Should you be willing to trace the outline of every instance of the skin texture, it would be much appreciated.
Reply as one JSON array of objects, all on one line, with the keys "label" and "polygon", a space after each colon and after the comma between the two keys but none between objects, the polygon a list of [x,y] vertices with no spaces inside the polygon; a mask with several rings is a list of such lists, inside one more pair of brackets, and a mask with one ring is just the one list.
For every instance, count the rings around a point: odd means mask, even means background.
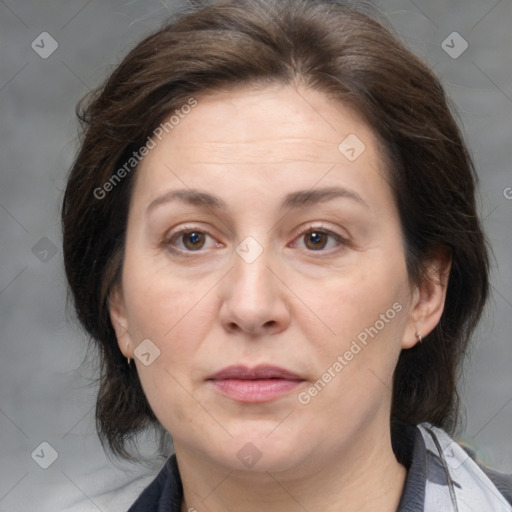
[{"label": "skin texture", "polygon": [[[197,97],[198,105],[144,158],[138,170],[129,213],[122,282],[112,293],[110,311],[121,352],[130,358],[143,339],[150,339],[161,353],[148,367],[134,357],[145,394],[160,423],[172,434],[186,498],[181,510],[214,511],[265,511],[397,510],[407,470],[397,462],[391,449],[389,421],[393,371],[401,350],[417,344],[416,332],[424,337],[436,326],[442,313],[450,262],[441,257],[431,261],[432,280],[417,286],[408,279],[399,217],[373,131],[352,110],[313,90],[277,85],[260,88],[246,87]],[[244,403],[222,395],[206,379],[224,367],[241,364],[250,367],[270,363],[298,374],[304,381],[288,394],[264,403]],[[396,304],[400,310],[354,355],[306,405],[298,400],[298,394],[307,390],[348,350],[360,334]],[[326,187],[342,187],[358,194],[362,202],[344,196],[292,209],[279,209],[286,194],[300,190],[314,190]],[[227,204],[225,212],[174,200],[146,209],[156,199],[177,188],[213,193]],[[352,162],[337,147],[350,134],[356,134],[366,149]],[[250,264],[236,252],[238,245],[250,235],[264,251]],[[262,457],[250,468],[243,464],[237,454],[244,446]],[[204,235],[198,242],[175,232],[185,227]],[[308,232],[312,227],[337,234],[314,239]]]}]

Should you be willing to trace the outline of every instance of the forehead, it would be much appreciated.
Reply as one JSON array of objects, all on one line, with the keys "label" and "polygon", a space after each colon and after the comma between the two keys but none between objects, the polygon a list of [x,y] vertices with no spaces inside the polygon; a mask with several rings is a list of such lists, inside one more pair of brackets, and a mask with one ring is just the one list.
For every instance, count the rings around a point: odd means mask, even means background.
[{"label": "forehead", "polygon": [[[286,156],[286,160],[293,159],[307,161],[335,161],[339,158],[338,145],[349,133],[353,133],[370,146],[374,143],[375,136],[370,128],[353,109],[316,91],[275,84],[267,87],[245,87],[205,94],[199,97],[197,106],[187,115],[173,131],[174,153],[180,154],[191,147],[219,161],[229,162],[233,156],[262,158],[269,162],[279,162],[286,152],[295,152]],[[193,130],[187,129],[193,122]]]},{"label": "forehead", "polygon": [[274,187],[289,188],[295,184],[304,188],[312,187],[321,179],[323,187],[339,184],[340,179],[352,188],[365,188],[369,191],[382,186],[383,164],[376,137],[373,131],[354,110],[318,92],[281,85],[262,87],[244,87],[197,96],[197,105],[179,118],[179,123],[162,138],[143,160],[137,172],[138,191],[149,198],[162,190],[163,185],[197,187],[206,184],[211,190],[219,187],[236,192],[236,183],[253,186],[261,192],[275,192]]}]

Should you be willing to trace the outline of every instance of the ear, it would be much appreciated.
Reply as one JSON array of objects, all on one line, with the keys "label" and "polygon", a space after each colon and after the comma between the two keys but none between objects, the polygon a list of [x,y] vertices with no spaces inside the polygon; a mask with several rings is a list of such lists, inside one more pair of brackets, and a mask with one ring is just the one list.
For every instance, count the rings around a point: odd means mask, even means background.
[{"label": "ear", "polygon": [[446,249],[438,249],[429,259],[426,265],[427,273],[419,284],[413,286],[411,310],[409,319],[402,342],[402,348],[407,349],[412,347],[419,342],[418,334],[423,339],[436,327],[441,318],[444,308],[448,283],[452,260],[450,252]]},{"label": "ear", "polygon": [[119,348],[125,357],[133,358],[133,349],[130,336],[129,337],[128,325],[122,290],[120,285],[115,285],[109,294],[108,301],[108,306],[111,322],[115,332]]}]

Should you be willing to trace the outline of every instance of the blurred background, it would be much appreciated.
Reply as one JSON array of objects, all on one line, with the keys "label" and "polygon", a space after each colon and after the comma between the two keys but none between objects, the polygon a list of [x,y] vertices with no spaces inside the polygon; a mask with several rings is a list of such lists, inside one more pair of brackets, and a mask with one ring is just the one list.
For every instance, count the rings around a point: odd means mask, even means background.
[{"label": "blurred background", "polygon": [[[0,0],[0,351],[0,512],[91,511],[109,512],[126,510],[160,468],[159,461],[150,467],[110,461],[103,452],[94,429],[95,386],[90,368],[82,365],[87,344],[66,308],[66,285],[63,270],[59,213],[66,176],[77,147],[77,122],[73,111],[78,100],[90,89],[100,84],[120,60],[141,38],[158,28],[169,15],[185,6],[187,2],[147,0],[117,1],[81,0],[56,1]],[[512,267],[512,30],[512,2],[508,0],[381,0],[375,3],[383,10],[400,38],[435,70],[452,99],[457,116],[473,154],[481,181],[479,207],[495,257],[492,279],[493,296],[476,337],[461,387],[464,416],[460,439],[473,446],[483,461],[499,470],[512,472]]]}]

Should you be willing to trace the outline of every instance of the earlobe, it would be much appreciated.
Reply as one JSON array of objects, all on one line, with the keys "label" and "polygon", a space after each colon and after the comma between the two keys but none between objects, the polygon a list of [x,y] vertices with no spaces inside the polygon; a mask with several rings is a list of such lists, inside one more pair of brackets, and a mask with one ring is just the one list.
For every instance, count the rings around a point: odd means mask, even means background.
[{"label": "earlobe", "polygon": [[413,301],[410,315],[409,324],[404,334],[404,338],[402,344],[402,348],[410,348],[420,342],[425,343],[429,341],[423,339],[436,327],[440,320],[444,309],[451,265],[451,255],[446,251],[439,250],[427,263],[427,274],[423,279],[421,283],[416,286],[413,295]]},{"label": "earlobe", "polygon": [[131,341],[128,330],[128,324],[122,293],[119,286],[115,286],[108,295],[108,308],[111,322],[115,332],[119,348],[125,357],[129,358],[133,358],[133,351]]}]

